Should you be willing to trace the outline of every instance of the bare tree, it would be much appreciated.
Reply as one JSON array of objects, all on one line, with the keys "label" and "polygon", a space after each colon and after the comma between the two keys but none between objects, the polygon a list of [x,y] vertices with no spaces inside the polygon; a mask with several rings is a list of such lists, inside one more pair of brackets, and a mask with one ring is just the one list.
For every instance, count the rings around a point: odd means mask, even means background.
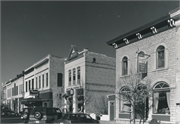
[{"label": "bare tree", "polygon": [[98,112],[96,113],[100,115],[101,114],[108,114],[108,101],[106,97],[105,96],[101,96],[99,99],[95,99],[94,106],[96,110],[94,111]]},{"label": "bare tree", "polygon": [[[145,104],[147,99],[150,98],[151,98],[152,94],[151,81],[147,78],[142,79],[142,74],[132,74],[131,72],[131,75],[119,78],[119,83],[117,85],[117,89],[121,89],[121,90],[116,92],[119,99],[121,99],[123,101],[128,101],[130,103],[131,107],[131,112],[132,118],[131,116],[130,123],[132,120],[134,124],[135,124],[135,115],[137,114],[141,117],[140,122],[141,123],[142,119],[144,124],[144,118],[145,110],[147,113],[152,106],[153,105],[145,106]],[[123,87],[126,87],[125,90],[123,90]]]}]

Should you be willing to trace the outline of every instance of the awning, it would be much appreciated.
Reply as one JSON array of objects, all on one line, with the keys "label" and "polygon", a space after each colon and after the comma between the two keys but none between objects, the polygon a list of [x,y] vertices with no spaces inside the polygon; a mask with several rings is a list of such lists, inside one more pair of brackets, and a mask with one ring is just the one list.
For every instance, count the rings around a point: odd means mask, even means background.
[{"label": "awning", "polygon": [[49,101],[51,99],[47,99],[37,98],[25,98],[27,99],[22,99],[21,102],[21,104],[31,104],[37,102]]}]

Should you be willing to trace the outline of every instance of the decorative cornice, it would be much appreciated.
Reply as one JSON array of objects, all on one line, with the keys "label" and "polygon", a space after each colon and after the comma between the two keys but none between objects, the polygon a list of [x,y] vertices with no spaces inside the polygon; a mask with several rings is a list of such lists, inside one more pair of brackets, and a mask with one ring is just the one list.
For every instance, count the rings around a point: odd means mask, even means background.
[{"label": "decorative cornice", "polygon": [[180,24],[179,23],[180,10],[177,10],[170,13],[169,14],[162,17],[144,25],[131,31],[117,37],[107,42],[108,45],[112,46],[116,49],[127,45],[140,40],[151,36],[172,28]]}]

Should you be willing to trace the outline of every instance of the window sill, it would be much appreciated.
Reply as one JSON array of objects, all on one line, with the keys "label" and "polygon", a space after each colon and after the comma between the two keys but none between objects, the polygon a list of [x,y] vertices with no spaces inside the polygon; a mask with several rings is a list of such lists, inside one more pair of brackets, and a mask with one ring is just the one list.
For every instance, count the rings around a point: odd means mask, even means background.
[{"label": "window sill", "polygon": [[158,71],[168,70],[170,68],[166,67],[164,68],[162,68],[154,69],[153,72]]},{"label": "window sill", "polygon": [[153,114],[151,115],[160,116],[170,116],[170,114]]},{"label": "window sill", "polygon": [[120,78],[127,77],[131,76],[129,75],[124,75],[120,76]]}]

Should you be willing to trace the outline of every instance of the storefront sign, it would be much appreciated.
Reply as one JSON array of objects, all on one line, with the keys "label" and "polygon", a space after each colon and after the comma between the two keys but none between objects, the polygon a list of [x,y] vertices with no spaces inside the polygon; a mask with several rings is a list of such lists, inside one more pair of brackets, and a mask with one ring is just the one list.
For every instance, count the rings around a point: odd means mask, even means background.
[{"label": "storefront sign", "polygon": [[39,93],[39,91],[37,90],[30,90],[30,95],[38,95]]}]

